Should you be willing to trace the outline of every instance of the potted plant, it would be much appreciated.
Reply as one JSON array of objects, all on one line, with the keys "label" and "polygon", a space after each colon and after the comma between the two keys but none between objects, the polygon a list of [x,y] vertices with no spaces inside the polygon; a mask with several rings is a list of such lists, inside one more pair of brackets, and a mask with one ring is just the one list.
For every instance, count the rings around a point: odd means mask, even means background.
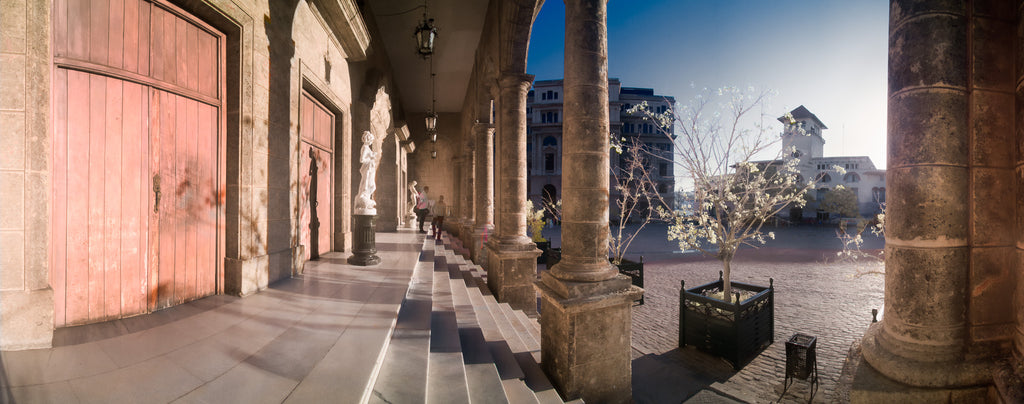
[{"label": "potted plant", "polygon": [[[769,132],[762,109],[769,93],[747,94],[732,88],[718,90],[717,96],[706,91],[681,110],[655,113],[644,102],[630,111],[644,113],[675,144],[676,156],[673,160],[689,178],[693,194],[692,208],[687,210],[660,210],[663,217],[670,222],[667,238],[678,241],[681,250],[696,250],[717,258],[722,264],[719,281],[680,291],[680,346],[693,345],[702,350],[725,357],[738,369],[774,341],[773,288],[771,278],[768,286],[756,286],[732,281],[732,262],[740,246],[759,246],[775,236],[763,226],[777,214],[794,206],[803,207],[805,193],[814,188],[813,182],[801,183],[797,168],[800,155],[793,150],[782,150],[778,145],[781,138]],[[782,120],[788,125],[799,125],[787,113]],[[673,135],[677,123],[678,137]]]},{"label": "potted plant", "polygon": [[532,240],[543,253],[537,259],[538,264],[545,262],[551,246],[550,241],[542,236],[542,230],[545,225],[544,212],[543,208],[535,210],[534,211],[532,201],[527,200],[527,223],[529,232]]}]

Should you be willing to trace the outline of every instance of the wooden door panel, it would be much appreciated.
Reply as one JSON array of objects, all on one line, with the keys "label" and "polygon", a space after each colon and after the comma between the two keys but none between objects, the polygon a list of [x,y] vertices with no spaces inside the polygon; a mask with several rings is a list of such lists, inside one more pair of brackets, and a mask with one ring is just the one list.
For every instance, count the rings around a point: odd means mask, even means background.
[{"label": "wooden door panel", "polygon": [[[217,164],[214,143],[217,134],[216,109],[191,99],[163,91],[154,90],[161,95],[152,107],[158,109],[159,125],[151,139],[160,139],[154,143],[160,152],[151,149],[150,154],[159,155],[159,163],[153,165],[154,178],[159,178],[161,192],[157,210],[158,222],[153,237],[159,240],[157,308],[170,306],[215,293],[215,261],[208,246],[216,239],[217,190],[216,171]],[[207,240],[201,252],[199,240]],[[206,273],[200,274],[200,267]]]},{"label": "wooden door panel", "polygon": [[121,309],[124,316],[147,311],[146,300],[147,291],[145,281],[147,240],[146,228],[147,224],[149,184],[146,178],[148,167],[146,156],[148,152],[148,128],[147,121],[144,117],[148,116],[146,88],[136,83],[124,82],[123,87],[124,110],[123,115],[122,171],[126,175],[122,176],[124,191],[121,195],[121,229],[120,233],[121,249]]},{"label": "wooden door panel", "polygon": [[85,107],[89,109],[88,131],[89,146],[88,153],[88,191],[85,195],[88,200],[88,212],[85,226],[88,230],[88,311],[90,319],[104,319],[104,297],[103,293],[104,281],[103,269],[104,265],[104,239],[103,224],[105,220],[104,213],[104,191],[105,179],[103,174],[105,154],[105,121],[106,77],[89,74],[89,84],[88,103]]},{"label": "wooden door panel", "polygon": [[[101,318],[108,319],[119,318],[121,313],[120,269],[121,261],[120,251],[121,235],[122,154],[122,125],[123,121],[122,108],[123,103],[122,80],[106,79],[105,132],[104,158],[97,168],[102,176],[104,185],[101,189],[103,193],[103,250],[101,254],[103,258],[102,277],[103,314]],[[124,190],[127,194],[133,190]],[[134,176],[139,176],[137,171]],[[127,176],[133,176],[126,172]]]},{"label": "wooden door panel", "polygon": [[331,171],[332,163],[332,154],[324,151],[319,154],[318,165],[319,183],[317,189],[317,199],[318,203],[316,208],[318,219],[320,226],[318,234],[319,236],[319,253],[322,254],[332,250],[330,241],[331,239],[333,226],[332,211],[332,175]]},{"label": "wooden door panel", "polygon": [[221,38],[204,25],[188,20],[181,11],[171,6],[155,6],[146,0],[53,0],[53,46],[55,58],[53,97],[52,263],[51,280],[55,293],[55,325],[60,326],[88,323],[134,315],[216,293],[218,208],[222,205],[219,157],[220,108]]},{"label": "wooden door panel", "polygon": [[217,151],[218,112],[217,108],[204,104],[198,104],[198,129],[201,136],[198,136],[199,166],[198,176],[201,180],[198,197],[201,208],[195,219],[206,231],[198,231],[197,280],[197,290],[199,297],[216,293],[216,272],[217,210],[220,204],[217,180]]},{"label": "wooden door panel", "polygon": [[[300,135],[303,140],[300,143],[300,172],[301,180],[299,230],[299,243],[304,246],[305,260],[312,259],[313,242],[319,255],[331,251],[333,193],[331,163],[333,157],[331,148],[334,129],[334,115],[308,94],[304,93],[300,101]],[[310,228],[310,223],[314,221],[320,223],[316,229]],[[315,201],[315,209],[310,203]]]},{"label": "wooden door panel", "polygon": [[72,70],[56,69],[54,84],[55,104],[53,214],[54,266],[52,280],[55,290],[55,324],[70,325],[115,318],[140,312],[137,302],[142,298],[130,294],[140,292],[137,274],[145,268],[141,236],[145,213],[142,208],[144,168],[141,163],[146,129],[140,115],[143,86],[115,79]]}]

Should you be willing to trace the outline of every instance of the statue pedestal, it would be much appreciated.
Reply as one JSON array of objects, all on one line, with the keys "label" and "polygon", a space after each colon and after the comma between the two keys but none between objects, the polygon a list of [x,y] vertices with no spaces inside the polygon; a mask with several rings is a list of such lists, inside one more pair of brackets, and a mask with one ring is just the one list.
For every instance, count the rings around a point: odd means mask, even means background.
[{"label": "statue pedestal", "polygon": [[353,255],[348,258],[347,262],[352,265],[367,266],[379,264],[381,261],[380,257],[376,255],[375,236],[375,229],[376,215],[364,215],[356,214],[352,216],[354,221],[353,228]]}]

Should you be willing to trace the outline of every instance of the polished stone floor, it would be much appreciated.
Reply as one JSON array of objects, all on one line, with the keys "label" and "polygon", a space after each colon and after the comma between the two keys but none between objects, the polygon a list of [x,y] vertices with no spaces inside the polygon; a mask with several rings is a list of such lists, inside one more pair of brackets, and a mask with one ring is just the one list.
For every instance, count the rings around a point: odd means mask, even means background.
[{"label": "polished stone floor", "polygon": [[371,369],[381,356],[418,259],[424,236],[408,232],[377,234],[377,246],[383,263],[368,268],[347,265],[348,253],[329,253],[318,261],[307,263],[303,275],[276,282],[269,289],[248,297],[212,296],[151,314],[93,325],[66,328],[56,331],[53,348],[0,353],[0,402],[36,403],[227,402],[251,403],[308,402],[358,402],[365,392]]}]

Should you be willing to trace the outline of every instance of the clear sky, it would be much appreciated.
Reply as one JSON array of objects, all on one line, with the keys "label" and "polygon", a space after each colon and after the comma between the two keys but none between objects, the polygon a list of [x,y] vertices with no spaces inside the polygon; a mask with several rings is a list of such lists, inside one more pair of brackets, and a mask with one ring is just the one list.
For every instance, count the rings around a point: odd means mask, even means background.
[{"label": "clear sky", "polygon": [[[608,4],[609,76],[619,78],[623,86],[654,88],[656,94],[675,96],[678,103],[686,103],[702,88],[714,89],[725,86],[775,90],[775,94],[767,110],[778,116],[803,104],[830,128],[824,132],[826,156],[869,156],[878,168],[885,168],[888,25],[888,2],[879,0],[721,0],[693,1],[671,0],[610,0]],[[539,80],[563,78],[564,2],[559,0],[546,0],[533,28],[527,70]]]}]

